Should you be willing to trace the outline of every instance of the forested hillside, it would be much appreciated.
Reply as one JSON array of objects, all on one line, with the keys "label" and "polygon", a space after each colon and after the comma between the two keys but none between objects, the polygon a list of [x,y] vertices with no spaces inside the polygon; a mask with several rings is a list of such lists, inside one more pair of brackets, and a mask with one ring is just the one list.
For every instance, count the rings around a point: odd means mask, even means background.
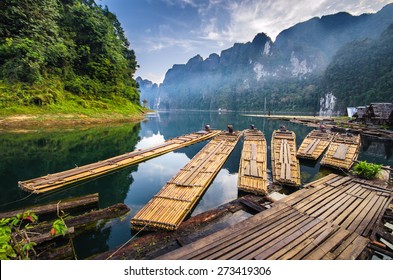
[{"label": "forested hillside", "polygon": [[130,45],[118,20],[108,9],[97,5],[94,0],[1,0],[0,5],[0,104],[1,112],[18,112],[45,111],[49,110],[62,112],[72,111],[81,112],[113,110],[121,112],[134,112],[138,110],[139,105],[139,95],[136,81],[132,78],[137,66],[134,50],[128,49]]},{"label": "forested hillside", "polygon": [[348,44],[339,50],[326,71],[321,84],[321,90],[323,94],[331,93],[337,98],[337,102],[335,110],[344,111],[347,106],[357,106],[370,104],[372,102],[393,102],[393,24],[388,27],[378,40],[369,40],[355,41]]}]

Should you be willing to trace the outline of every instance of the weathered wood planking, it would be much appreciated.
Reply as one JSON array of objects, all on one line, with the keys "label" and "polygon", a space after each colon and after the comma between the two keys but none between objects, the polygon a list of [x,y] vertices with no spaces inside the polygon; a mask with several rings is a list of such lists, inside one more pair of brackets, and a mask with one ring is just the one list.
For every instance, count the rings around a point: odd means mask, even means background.
[{"label": "weathered wood planking", "polygon": [[369,187],[370,182],[361,182],[353,178],[331,174],[310,184],[306,188],[296,192],[273,204],[273,207],[237,224],[231,226],[162,256],[158,259],[282,259],[330,259],[343,259],[352,260],[357,258],[367,246],[371,232],[388,206],[392,197],[392,191],[382,186]]},{"label": "weathered wood planking", "polygon": [[339,169],[349,170],[358,156],[360,148],[360,135],[355,135],[337,134],[333,139],[329,146],[327,151],[321,161],[321,165],[327,166]]},{"label": "weathered wood planking", "polygon": [[333,133],[323,132],[319,130],[312,130],[306,137],[299,148],[297,153],[297,157],[302,158],[317,160],[327,148],[331,142],[335,134]]},{"label": "weathered wood planking", "polygon": [[105,160],[57,173],[51,174],[30,180],[18,182],[19,186],[24,190],[36,193],[41,193],[57,189],[64,186],[100,176],[118,169],[144,161],[180,148],[184,147],[212,138],[221,132],[217,130],[208,132],[204,131],[193,133],[168,140],[161,144],[149,148],[137,150]]},{"label": "weathered wood planking", "polygon": [[300,178],[300,167],[298,159],[296,157],[296,136],[294,132],[290,131],[281,131],[277,130],[273,132],[271,143],[272,174],[273,179],[273,183],[292,186],[300,186],[301,183]]},{"label": "weathered wood planking", "polygon": [[131,225],[133,229],[154,230],[162,229],[169,230],[175,230],[184,219],[205,191],[220,170],[237,143],[242,133],[236,131],[231,134],[223,132],[214,138],[184,167],[175,176],[171,178],[161,190],[131,219]]},{"label": "weathered wood planking", "polygon": [[239,168],[238,181],[238,186],[239,190],[241,190],[259,195],[263,195],[267,193],[267,151],[266,140],[264,134],[259,130],[253,130],[245,130],[243,134],[244,136],[244,141],[241,156]]}]

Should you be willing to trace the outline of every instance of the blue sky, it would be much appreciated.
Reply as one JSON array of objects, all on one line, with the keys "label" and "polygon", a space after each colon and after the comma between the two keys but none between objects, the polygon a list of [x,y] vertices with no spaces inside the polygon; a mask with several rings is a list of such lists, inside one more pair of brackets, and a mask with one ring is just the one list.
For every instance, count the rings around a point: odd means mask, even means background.
[{"label": "blue sky", "polygon": [[116,14],[124,29],[127,37],[131,43],[131,48],[135,50],[139,67],[135,75],[159,83],[163,81],[166,71],[171,68],[173,64],[184,64],[192,57],[198,54],[205,58],[212,53],[220,54],[221,50],[229,48],[236,42],[244,43],[252,40],[257,33],[264,32],[274,41],[279,32],[299,22],[307,20],[313,17],[345,11],[355,15],[366,13],[374,13],[393,0],[96,0],[96,3],[103,6],[107,5],[110,11]]}]

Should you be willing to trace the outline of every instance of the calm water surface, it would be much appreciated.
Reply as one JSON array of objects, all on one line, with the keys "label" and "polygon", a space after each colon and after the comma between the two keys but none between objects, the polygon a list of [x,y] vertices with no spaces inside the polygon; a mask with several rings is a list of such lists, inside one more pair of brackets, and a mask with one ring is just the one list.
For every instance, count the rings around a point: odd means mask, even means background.
[{"label": "calm water surface", "polygon": [[[272,132],[282,124],[296,133],[298,148],[306,135],[312,128],[292,123],[253,117],[245,117],[237,113],[218,114],[217,112],[160,112],[157,116],[149,117],[141,123],[80,129],[65,129],[57,131],[42,131],[31,133],[0,133],[0,211],[6,211],[38,204],[95,193],[99,193],[100,208],[123,202],[130,207],[132,211],[125,217],[99,223],[96,228],[73,239],[79,260],[116,247],[127,241],[134,233],[130,228],[130,220],[165,184],[173,176],[208,142],[205,141],[121,170],[105,176],[76,186],[66,187],[58,191],[37,195],[30,195],[18,188],[17,182],[72,168],[101,160],[127,152],[161,143],[167,139],[200,130],[208,123],[214,129],[225,129],[229,123],[239,130],[248,128],[251,123],[264,132],[268,145],[268,168],[270,173],[270,142]],[[237,190],[237,175],[242,145],[240,140],[234,151],[191,214],[195,215],[237,198],[240,194]],[[369,138],[363,138],[360,159],[393,166],[393,143]],[[328,174],[331,170],[320,167],[319,161],[301,161],[302,182],[306,183]],[[294,189],[282,189],[286,193],[294,192]]]}]

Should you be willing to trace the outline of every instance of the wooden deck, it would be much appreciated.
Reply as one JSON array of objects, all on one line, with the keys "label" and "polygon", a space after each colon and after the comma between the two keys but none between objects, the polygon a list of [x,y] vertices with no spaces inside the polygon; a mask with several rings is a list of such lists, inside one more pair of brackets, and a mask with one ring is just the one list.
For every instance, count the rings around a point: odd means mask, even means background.
[{"label": "wooden deck", "polygon": [[240,163],[239,167],[238,184],[238,188],[243,191],[250,192],[258,195],[263,195],[267,193],[267,149],[265,137],[263,133],[259,130],[253,130],[249,129],[244,131],[244,140]]},{"label": "wooden deck", "polygon": [[337,134],[335,136],[330,144],[328,149],[321,161],[321,165],[322,165],[338,169],[349,170],[358,156],[360,148],[360,135],[355,135]]},{"label": "wooden deck", "polygon": [[335,134],[333,133],[323,132],[319,130],[312,130],[306,137],[299,148],[297,153],[297,157],[309,159],[313,160],[317,160],[327,148],[331,142]]},{"label": "wooden deck", "polygon": [[223,132],[214,138],[184,167],[175,176],[171,178],[161,190],[131,219],[131,225],[133,229],[154,230],[162,229],[167,230],[175,230],[185,218],[213,180],[225,162],[237,143],[242,133],[236,131],[231,134]]},{"label": "wooden deck", "polygon": [[370,241],[369,236],[384,213],[392,198],[392,191],[375,185],[367,181],[331,174],[319,180],[307,185],[307,188],[300,190],[273,204],[273,207],[237,224],[233,225],[174,251],[161,256],[159,259],[259,259],[307,259],[311,260],[324,259],[341,259],[352,260],[358,257]]},{"label": "wooden deck", "polygon": [[284,185],[293,186],[300,186],[301,183],[300,178],[300,167],[299,162],[296,156],[296,136],[294,132],[290,131],[283,131],[275,130],[272,135],[271,146],[272,171],[273,183]]},{"label": "wooden deck", "polygon": [[138,150],[95,163],[89,164],[65,171],[48,175],[33,179],[18,182],[19,186],[24,190],[36,193],[41,193],[57,189],[64,186],[100,176],[118,169],[144,161],[180,148],[188,146],[213,137],[219,134],[222,131],[216,130],[208,132],[204,131],[189,134],[168,140],[161,144],[148,148]]}]

